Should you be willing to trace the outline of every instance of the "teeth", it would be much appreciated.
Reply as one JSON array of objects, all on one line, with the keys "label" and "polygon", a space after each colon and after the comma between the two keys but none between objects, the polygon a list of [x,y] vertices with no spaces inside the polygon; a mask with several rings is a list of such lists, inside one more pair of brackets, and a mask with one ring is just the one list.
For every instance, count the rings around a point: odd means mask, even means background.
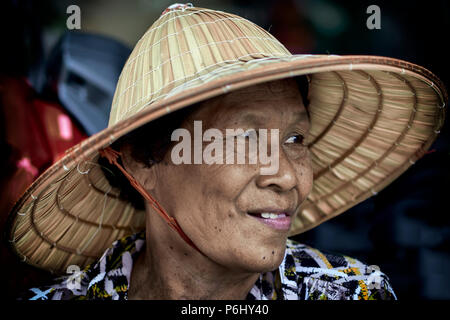
[{"label": "teeth", "polygon": [[278,214],[276,213],[271,213],[263,212],[265,213],[261,213],[261,217],[267,219],[274,219],[286,217],[287,216],[283,213]]}]

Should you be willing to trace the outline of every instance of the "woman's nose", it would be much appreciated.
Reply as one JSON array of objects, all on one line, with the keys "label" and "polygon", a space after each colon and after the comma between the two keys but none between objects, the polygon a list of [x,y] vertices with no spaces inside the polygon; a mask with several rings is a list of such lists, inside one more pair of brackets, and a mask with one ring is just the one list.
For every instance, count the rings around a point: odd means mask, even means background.
[{"label": "woman's nose", "polygon": [[278,170],[275,174],[271,175],[265,175],[259,174],[256,181],[257,186],[261,188],[272,188],[279,192],[283,192],[288,191],[292,189],[296,186],[298,182],[295,169],[292,164],[289,160],[282,148],[280,148],[279,157],[279,165]]}]

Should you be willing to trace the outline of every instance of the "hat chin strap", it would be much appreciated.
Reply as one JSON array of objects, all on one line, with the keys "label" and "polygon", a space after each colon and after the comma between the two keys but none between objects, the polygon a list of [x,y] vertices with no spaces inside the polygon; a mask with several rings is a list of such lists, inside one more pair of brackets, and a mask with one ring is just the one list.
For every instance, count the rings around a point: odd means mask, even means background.
[{"label": "hat chin strap", "polygon": [[115,165],[125,176],[136,190],[149,202],[156,211],[167,223],[172,229],[176,231],[185,242],[202,254],[203,254],[195,245],[192,241],[183,231],[179,225],[175,218],[169,216],[167,213],[157,201],[140,185],[138,181],[125,170],[122,165],[118,163],[118,157],[121,156],[121,153],[115,150],[110,147],[105,148],[100,150],[99,151],[100,156],[105,157],[109,162],[111,164]]}]

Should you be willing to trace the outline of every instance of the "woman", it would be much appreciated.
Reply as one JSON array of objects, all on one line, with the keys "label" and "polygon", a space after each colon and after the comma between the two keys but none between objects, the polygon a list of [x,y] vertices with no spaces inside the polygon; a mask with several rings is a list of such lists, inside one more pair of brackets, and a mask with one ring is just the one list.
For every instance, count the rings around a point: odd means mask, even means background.
[{"label": "woman", "polygon": [[[29,290],[30,299],[396,299],[386,275],[376,268],[346,256],[324,253],[286,238],[291,235],[306,231],[362,201],[388,184],[424,154],[442,126],[443,110],[447,97],[442,85],[434,75],[421,67],[394,59],[362,56],[328,56],[292,55],[270,34],[245,19],[226,13],[184,5],[175,5],[168,8],[139,41],[124,68],[116,89],[108,128],[73,149],[34,183],[13,209],[10,235],[13,248],[26,261],[41,268],[73,274],[48,287]],[[307,97],[302,82],[308,76]]]},{"label": "woman", "polygon": [[[127,171],[139,181],[178,222],[200,252],[190,247],[179,237],[173,237],[173,233],[169,233],[162,220],[154,212],[149,212],[146,225],[146,245],[145,255],[140,255],[131,277],[130,298],[206,299],[211,298],[244,299],[262,272],[267,272],[277,269],[283,259],[291,219],[312,188],[312,167],[304,140],[309,128],[308,118],[295,82],[291,81],[281,81],[276,90],[265,84],[245,88],[205,102],[183,122],[184,126],[193,132],[192,119],[203,122],[204,130],[215,128],[225,132],[225,128],[253,128],[257,125],[263,128],[280,128],[280,136],[283,142],[278,173],[274,175],[261,175],[257,165],[224,164],[174,165],[171,160],[171,153],[167,153],[162,161],[150,167],[135,161],[127,147],[122,148],[122,160]],[[276,218],[261,218],[263,212],[277,214]],[[276,108],[281,102],[285,107],[281,112]],[[175,185],[180,186],[174,198],[173,189]]]}]

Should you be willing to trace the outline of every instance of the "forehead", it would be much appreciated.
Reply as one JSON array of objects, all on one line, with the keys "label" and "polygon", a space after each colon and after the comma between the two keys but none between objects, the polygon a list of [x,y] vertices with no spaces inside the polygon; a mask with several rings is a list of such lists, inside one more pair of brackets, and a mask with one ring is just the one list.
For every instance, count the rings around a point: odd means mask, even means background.
[{"label": "forehead", "polygon": [[264,123],[276,121],[308,121],[306,110],[303,104],[301,95],[296,83],[293,79],[285,79],[257,85],[241,89],[206,101],[201,104],[199,109],[192,116],[197,120],[203,120],[204,122],[213,126],[218,123],[244,123],[251,122],[257,125]]}]

